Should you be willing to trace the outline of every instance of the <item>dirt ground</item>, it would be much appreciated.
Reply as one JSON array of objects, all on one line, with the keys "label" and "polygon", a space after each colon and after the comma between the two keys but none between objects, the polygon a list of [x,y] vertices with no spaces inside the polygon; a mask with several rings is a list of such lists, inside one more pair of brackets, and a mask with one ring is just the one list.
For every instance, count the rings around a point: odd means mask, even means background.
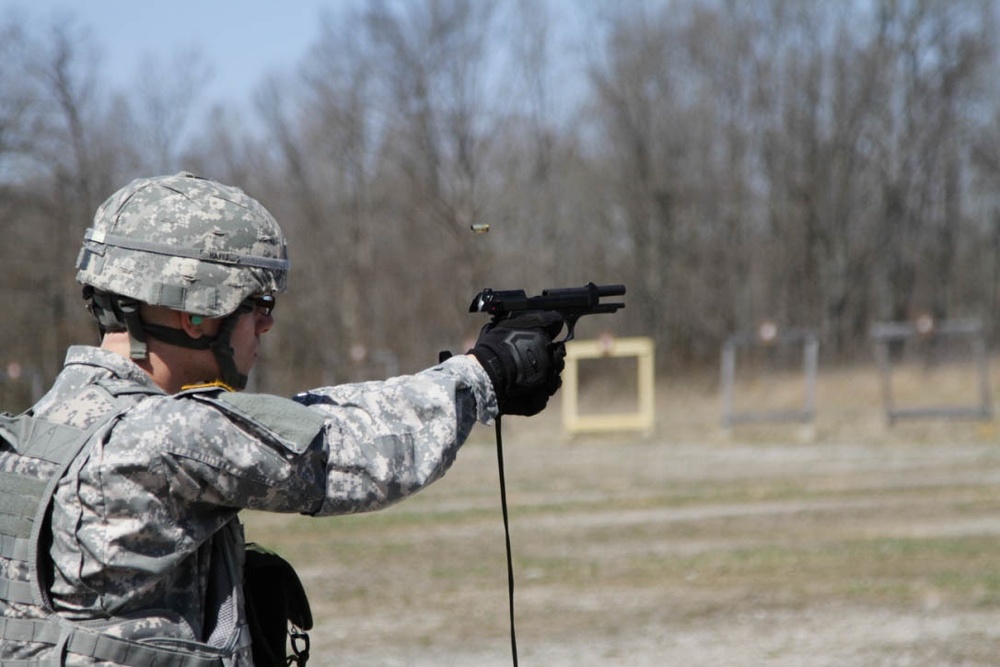
[{"label": "dirt ground", "polygon": [[[860,371],[823,376],[816,420],[810,425],[745,426],[728,432],[719,427],[719,403],[713,378],[696,378],[659,387],[657,427],[653,434],[564,437],[557,407],[532,420],[512,419],[505,426],[505,455],[515,572],[515,623],[519,664],[543,666],[616,665],[1000,665],[1000,444],[994,423],[953,422],[905,423],[888,429],[879,410],[877,379]],[[384,666],[513,665],[496,454],[491,429],[480,427],[444,480],[393,508],[366,516],[313,519],[249,515],[247,536],[277,548],[295,564],[309,590],[317,623],[312,635],[312,664]]]}]

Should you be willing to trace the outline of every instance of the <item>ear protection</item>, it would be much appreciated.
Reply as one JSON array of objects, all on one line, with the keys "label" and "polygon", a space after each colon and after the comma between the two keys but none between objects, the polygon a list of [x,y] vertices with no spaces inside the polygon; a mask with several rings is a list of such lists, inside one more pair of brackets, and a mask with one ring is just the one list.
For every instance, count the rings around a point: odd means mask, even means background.
[{"label": "ear protection", "polygon": [[204,320],[205,319],[201,316],[194,315],[189,319],[191,319],[191,323],[195,326],[201,325]]}]

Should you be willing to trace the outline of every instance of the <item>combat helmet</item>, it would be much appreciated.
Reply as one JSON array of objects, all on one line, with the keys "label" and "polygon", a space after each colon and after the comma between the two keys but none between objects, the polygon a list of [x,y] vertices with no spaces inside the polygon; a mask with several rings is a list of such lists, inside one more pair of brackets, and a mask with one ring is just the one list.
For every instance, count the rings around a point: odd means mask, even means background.
[{"label": "combat helmet", "polygon": [[[103,334],[107,331],[127,331],[130,335],[132,359],[146,359],[146,335],[188,348],[212,348],[226,384],[242,389],[247,379],[236,372],[229,340],[237,315],[249,309],[249,296],[285,291],[289,264],[285,236],[270,212],[240,189],[183,172],[174,175],[136,179],[109,197],[98,209],[77,260],[77,281],[84,286],[84,294]],[[141,302],[205,317],[225,317],[218,337],[191,339],[183,331],[143,323],[138,313]]]}]

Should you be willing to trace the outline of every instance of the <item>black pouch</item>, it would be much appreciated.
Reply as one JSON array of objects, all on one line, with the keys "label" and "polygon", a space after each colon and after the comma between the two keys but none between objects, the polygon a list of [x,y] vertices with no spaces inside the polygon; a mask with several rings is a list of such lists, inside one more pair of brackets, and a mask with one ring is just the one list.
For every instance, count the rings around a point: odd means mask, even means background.
[{"label": "black pouch", "polygon": [[298,577],[291,565],[277,554],[255,543],[247,543],[245,555],[244,592],[246,610],[252,641],[252,651],[255,664],[259,667],[273,667],[290,665],[305,666],[309,656],[309,638],[306,632],[312,628],[313,622],[310,608],[306,594]]}]

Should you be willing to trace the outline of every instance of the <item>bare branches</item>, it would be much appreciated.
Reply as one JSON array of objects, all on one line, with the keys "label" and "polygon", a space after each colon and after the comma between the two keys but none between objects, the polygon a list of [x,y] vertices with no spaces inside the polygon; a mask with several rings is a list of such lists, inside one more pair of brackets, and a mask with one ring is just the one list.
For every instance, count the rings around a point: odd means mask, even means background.
[{"label": "bare branches", "polygon": [[[148,63],[149,81],[124,95],[103,87],[93,45],[71,22],[36,35],[11,18],[0,25],[0,224],[17,226],[19,239],[63,274],[47,283],[31,283],[35,266],[3,247],[11,282],[48,306],[42,315],[76,322],[63,292],[82,227],[99,200],[136,173],[191,167],[248,188],[276,213],[292,240],[293,287],[269,352],[287,362],[266,379],[282,387],[361,376],[360,358],[391,359],[399,371],[429,364],[439,348],[459,348],[478,324],[463,312],[469,296],[485,286],[539,288],[558,283],[626,282],[631,306],[614,324],[621,331],[655,335],[665,364],[713,363],[726,336],[764,320],[821,330],[827,355],[848,359],[867,353],[870,321],[917,313],[987,316],[995,310],[1000,262],[1000,98],[995,94],[997,16],[988,0],[805,3],[782,0],[571,4],[511,1],[418,0],[402,3],[375,0],[323,17],[323,30],[294,75],[263,79],[252,110],[220,105],[200,124],[195,105],[208,71],[191,53],[169,64]],[[44,346],[48,366],[60,345],[82,337],[78,322],[58,331]],[[28,349],[35,342],[5,337],[6,349]],[[490,235],[472,235],[469,224],[491,222]]]}]

